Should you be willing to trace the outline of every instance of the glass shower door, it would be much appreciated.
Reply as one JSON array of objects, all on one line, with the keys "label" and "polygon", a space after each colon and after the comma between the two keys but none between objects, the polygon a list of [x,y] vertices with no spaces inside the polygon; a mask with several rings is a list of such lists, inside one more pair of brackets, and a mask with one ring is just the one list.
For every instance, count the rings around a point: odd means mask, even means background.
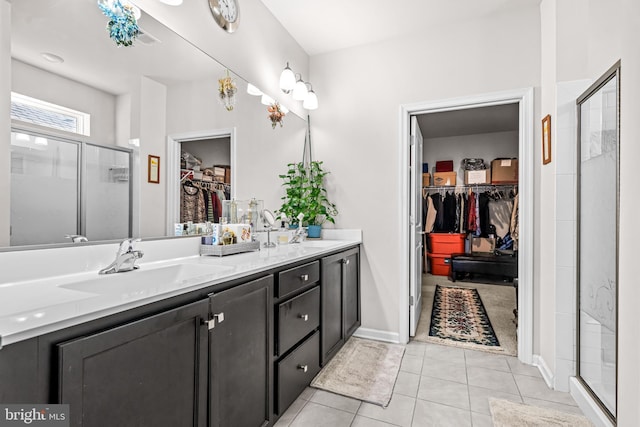
[{"label": "glass shower door", "polygon": [[75,143],[29,133],[11,132],[11,199],[10,218],[11,228],[10,245],[15,246],[48,243],[63,243],[71,241],[65,235],[79,234],[79,176],[78,172],[80,145]]},{"label": "glass shower door", "polygon": [[579,203],[578,228],[578,361],[578,377],[597,400],[611,419],[615,421],[617,400],[617,302],[618,268],[618,228],[619,206],[618,200],[619,128],[619,63],[578,99],[579,125],[579,145],[578,189]]}]

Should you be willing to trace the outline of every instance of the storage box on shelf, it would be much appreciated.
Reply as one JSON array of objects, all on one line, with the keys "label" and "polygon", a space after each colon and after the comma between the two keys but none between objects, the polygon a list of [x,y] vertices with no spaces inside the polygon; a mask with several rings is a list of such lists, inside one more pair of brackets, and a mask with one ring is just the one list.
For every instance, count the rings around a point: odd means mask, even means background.
[{"label": "storage box on shelf", "polygon": [[491,184],[518,184],[518,159],[496,159],[491,162]]},{"label": "storage box on shelf", "polygon": [[426,187],[426,186],[430,186],[430,181],[431,181],[429,173],[423,173],[422,176],[422,185]]},{"label": "storage box on shelf", "polygon": [[484,170],[465,170],[464,178],[464,182],[466,185],[473,184],[485,184],[490,183],[491,179],[491,172],[488,168]]},{"label": "storage box on shelf", "polygon": [[451,271],[450,266],[450,258],[452,253],[460,253],[465,251],[465,234],[459,233],[429,233],[428,237],[430,245],[429,245],[431,252],[426,254],[431,266],[430,272],[434,275],[449,276]]},{"label": "storage box on shelf", "polygon": [[434,186],[455,186],[456,184],[457,172],[435,172],[433,175],[433,182]]}]

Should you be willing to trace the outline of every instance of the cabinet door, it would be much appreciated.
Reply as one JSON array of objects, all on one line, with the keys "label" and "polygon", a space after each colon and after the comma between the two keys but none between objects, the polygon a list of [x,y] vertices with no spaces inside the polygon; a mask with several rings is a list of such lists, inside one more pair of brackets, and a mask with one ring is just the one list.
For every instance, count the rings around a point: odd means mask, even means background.
[{"label": "cabinet door", "polygon": [[269,386],[273,371],[270,356],[272,350],[273,332],[272,326],[273,310],[272,300],[273,276],[268,276],[213,295],[210,299],[212,317],[210,327],[210,427],[255,427],[268,425],[273,401]]},{"label": "cabinet door", "polygon": [[322,365],[326,364],[337,352],[344,342],[343,313],[343,301],[342,274],[343,258],[342,253],[325,257],[321,261],[321,351]]},{"label": "cabinet door", "polygon": [[361,324],[360,287],[359,249],[355,249],[343,253],[344,262],[343,263],[343,271],[344,311],[345,340],[349,338]]},{"label": "cabinet door", "polygon": [[110,425],[119,426],[206,426],[206,382],[200,378],[206,378],[207,350],[207,329],[202,322],[208,317],[208,300],[204,300],[99,333],[57,345],[59,361],[59,402],[70,405],[71,425],[87,427]]}]

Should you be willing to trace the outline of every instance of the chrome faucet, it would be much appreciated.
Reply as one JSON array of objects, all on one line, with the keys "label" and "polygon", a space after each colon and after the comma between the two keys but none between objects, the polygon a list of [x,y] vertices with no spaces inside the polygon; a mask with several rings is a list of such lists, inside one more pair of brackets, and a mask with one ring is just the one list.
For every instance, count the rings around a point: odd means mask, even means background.
[{"label": "chrome faucet", "polygon": [[136,260],[143,257],[143,252],[140,250],[135,250],[134,247],[135,243],[140,241],[140,239],[126,239],[121,243],[117,253],[116,258],[110,265],[100,270],[98,274],[109,274],[113,273],[131,271],[140,267],[135,264]]},{"label": "chrome faucet", "polygon": [[298,214],[297,218],[299,222],[298,227],[294,234],[294,236],[290,239],[289,243],[299,243],[303,241],[307,234],[305,229],[304,229],[302,225],[302,221],[304,217],[304,213],[299,213],[301,214]]}]

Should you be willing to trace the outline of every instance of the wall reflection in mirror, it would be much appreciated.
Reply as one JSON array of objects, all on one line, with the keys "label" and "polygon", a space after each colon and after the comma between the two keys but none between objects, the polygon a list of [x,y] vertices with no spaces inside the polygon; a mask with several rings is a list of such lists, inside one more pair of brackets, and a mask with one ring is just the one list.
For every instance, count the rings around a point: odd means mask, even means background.
[{"label": "wall reflection in mirror", "polygon": [[[161,163],[159,184],[147,183],[147,154],[156,155],[167,162],[167,136],[215,133],[220,129],[235,129],[236,144],[243,149],[261,139],[272,140],[275,135],[259,97],[247,95],[247,82],[142,11],[139,23],[142,33],[131,48],[117,47],[108,36],[105,19],[93,0],[67,0],[21,0],[12,4],[11,28],[12,102],[11,173],[11,206],[1,207],[0,218],[9,216],[12,229],[0,231],[0,247],[68,243],[67,235],[86,235],[90,241],[120,239],[131,236],[152,237],[169,235],[170,212],[178,207],[165,204],[178,202],[165,196],[180,187],[179,179],[167,183],[166,164]],[[233,109],[219,99],[219,79],[229,75],[237,86]],[[305,121],[289,113],[279,137],[292,138],[304,133]],[[226,160],[207,160],[205,166],[227,166],[231,171],[229,181],[236,182],[244,169],[236,164],[235,155],[226,153]],[[240,197],[261,196],[244,188]],[[227,188],[229,197],[237,195],[237,188]],[[279,186],[277,174],[273,174],[273,187]]]}]

